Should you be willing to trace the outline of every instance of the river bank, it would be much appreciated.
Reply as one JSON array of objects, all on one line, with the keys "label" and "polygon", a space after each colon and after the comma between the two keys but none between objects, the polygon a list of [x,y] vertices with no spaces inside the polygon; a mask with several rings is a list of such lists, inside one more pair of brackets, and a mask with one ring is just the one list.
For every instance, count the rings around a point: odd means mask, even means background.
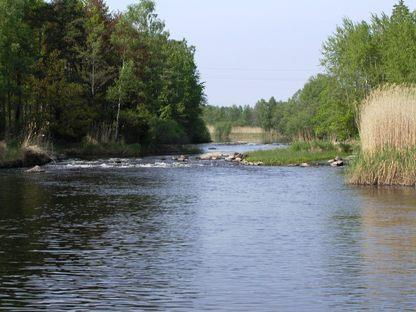
[{"label": "river bank", "polygon": [[342,166],[351,160],[354,148],[352,144],[334,144],[330,142],[320,141],[312,141],[308,142],[294,142],[287,148],[279,148],[271,150],[261,150],[248,153],[245,161],[252,163],[256,163],[260,162],[268,166],[301,166],[305,167],[310,166],[318,166],[323,165]]},{"label": "river bank", "polygon": [[120,143],[96,144],[80,144],[67,146],[57,145],[46,148],[39,145],[17,146],[19,145],[8,145],[3,142],[0,145],[0,169],[21,168],[46,165],[50,162],[58,160],[62,160],[70,158],[88,159],[107,158],[133,158],[149,156],[172,155],[179,155],[184,154],[189,155],[193,155],[202,153],[201,149],[194,145],[157,145],[144,147],[138,144],[133,144],[129,145]]},{"label": "river bank", "polygon": [[35,145],[31,146],[7,146],[3,141],[0,145],[0,169],[5,169],[25,167],[40,166],[46,165],[53,160],[53,157],[47,152],[43,149]]}]

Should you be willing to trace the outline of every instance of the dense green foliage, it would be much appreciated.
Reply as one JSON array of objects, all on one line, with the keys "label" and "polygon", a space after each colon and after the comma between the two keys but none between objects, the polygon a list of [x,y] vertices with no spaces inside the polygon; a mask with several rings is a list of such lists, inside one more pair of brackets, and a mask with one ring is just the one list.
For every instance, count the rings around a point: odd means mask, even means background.
[{"label": "dense green foliage", "polygon": [[356,118],[360,103],[373,90],[381,85],[391,83],[416,83],[416,12],[411,12],[402,0],[393,9],[392,15],[373,16],[371,22],[363,22],[355,23],[346,18],[342,23],[323,45],[322,65],[325,69],[325,74],[320,74],[310,79],[303,88],[287,101],[278,102],[273,98],[268,101],[262,100],[257,103],[255,107],[232,107],[224,108],[206,107],[204,114],[205,122],[213,124],[226,120],[231,122],[235,125],[259,126],[266,130],[274,130],[289,138],[310,139],[314,138],[343,140],[358,137]]},{"label": "dense green foliage", "polygon": [[130,6],[124,14],[111,14],[103,0],[0,0],[0,139],[22,138],[29,133],[46,136],[60,142],[78,142],[88,135],[98,141],[124,141],[128,143],[150,144],[157,143],[179,143],[207,141],[209,136],[201,117],[204,100],[204,87],[200,80],[194,60],[195,50],[184,41],[172,40],[163,23],[155,12],[155,3],[151,0],[142,0]]}]

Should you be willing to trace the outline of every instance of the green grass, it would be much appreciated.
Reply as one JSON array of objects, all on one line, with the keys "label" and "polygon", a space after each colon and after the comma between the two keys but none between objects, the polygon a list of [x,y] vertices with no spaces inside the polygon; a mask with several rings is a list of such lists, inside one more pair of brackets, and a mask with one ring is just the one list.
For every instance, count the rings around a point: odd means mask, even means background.
[{"label": "green grass", "polygon": [[307,163],[313,165],[325,162],[336,157],[336,156],[345,157],[349,155],[351,147],[347,146],[335,145],[330,142],[320,141],[313,141],[307,142],[302,141],[298,142],[295,142],[286,149],[277,149],[265,151],[258,151],[249,153],[246,159],[249,162],[261,162],[266,165],[273,166],[296,165],[297,164]]},{"label": "green grass", "polygon": [[393,149],[388,149],[372,154],[359,153],[347,171],[347,180],[350,184],[361,185],[385,185],[412,186],[416,186],[416,146],[402,151],[400,151]]}]

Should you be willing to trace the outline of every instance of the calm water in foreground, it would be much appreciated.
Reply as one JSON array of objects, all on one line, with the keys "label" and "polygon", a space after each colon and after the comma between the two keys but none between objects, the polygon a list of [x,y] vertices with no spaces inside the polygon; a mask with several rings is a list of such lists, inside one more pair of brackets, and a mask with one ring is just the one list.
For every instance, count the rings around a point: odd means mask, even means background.
[{"label": "calm water in foreground", "polygon": [[112,160],[92,162],[70,161],[50,166],[46,174],[30,175],[18,170],[0,171],[0,310],[21,311],[79,311],[202,310],[225,311],[310,311],[411,310],[416,308],[416,191],[412,189],[396,189],[352,188],[344,185],[342,170],[327,168],[285,168],[243,167],[230,164],[192,161],[187,165],[157,158],[141,160],[123,160],[120,164]]}]

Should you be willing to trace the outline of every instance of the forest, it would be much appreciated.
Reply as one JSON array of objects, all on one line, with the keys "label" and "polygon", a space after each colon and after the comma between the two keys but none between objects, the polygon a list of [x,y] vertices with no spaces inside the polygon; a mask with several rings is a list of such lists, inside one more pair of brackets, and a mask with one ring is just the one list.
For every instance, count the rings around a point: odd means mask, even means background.
[{"label": "forest", "polygon": [[104,0],[0,0],[0,141],[21,140],[28,136],[40,136],[61,144],[81,142],[87,138],[97,142],[118,142],[148,144],[198,143],[208,141],[209,135],[202,119],[202,108],[205,102],[204,88],[194,58],[195,48],[186,42],[172,39],[163,22],[156,13],[153,0],[142,0],[128,7],[127,11],[122,13],[111,13]]},{"label": "forest", "polygon": [[259,126],[268,131],[275,131],[291,139],[328,139],[341,141],[358,138],[357,116],[360,110],[360,103],[374,90],[383,85],[390,84],[412,84],[416,82],[416,13],[409,10],[403,1],[399,1],[394,7],[391,15],[383,14],[379,16],[373,15],[370,22],[362,21],[357,23],[345,18],[341,25],[337,27],[335,31],[323,44],[321,62],[324,72],[310,78],[303,88],[294,94],[290,99],[283,101],[278,101],[274,98],[267,100],[262,99],[254,107],[246,106],[217,107],[209,106],[204,109],[204,118],[207,123],[213,125],[223,122],[227,122],[237,126]]}]

